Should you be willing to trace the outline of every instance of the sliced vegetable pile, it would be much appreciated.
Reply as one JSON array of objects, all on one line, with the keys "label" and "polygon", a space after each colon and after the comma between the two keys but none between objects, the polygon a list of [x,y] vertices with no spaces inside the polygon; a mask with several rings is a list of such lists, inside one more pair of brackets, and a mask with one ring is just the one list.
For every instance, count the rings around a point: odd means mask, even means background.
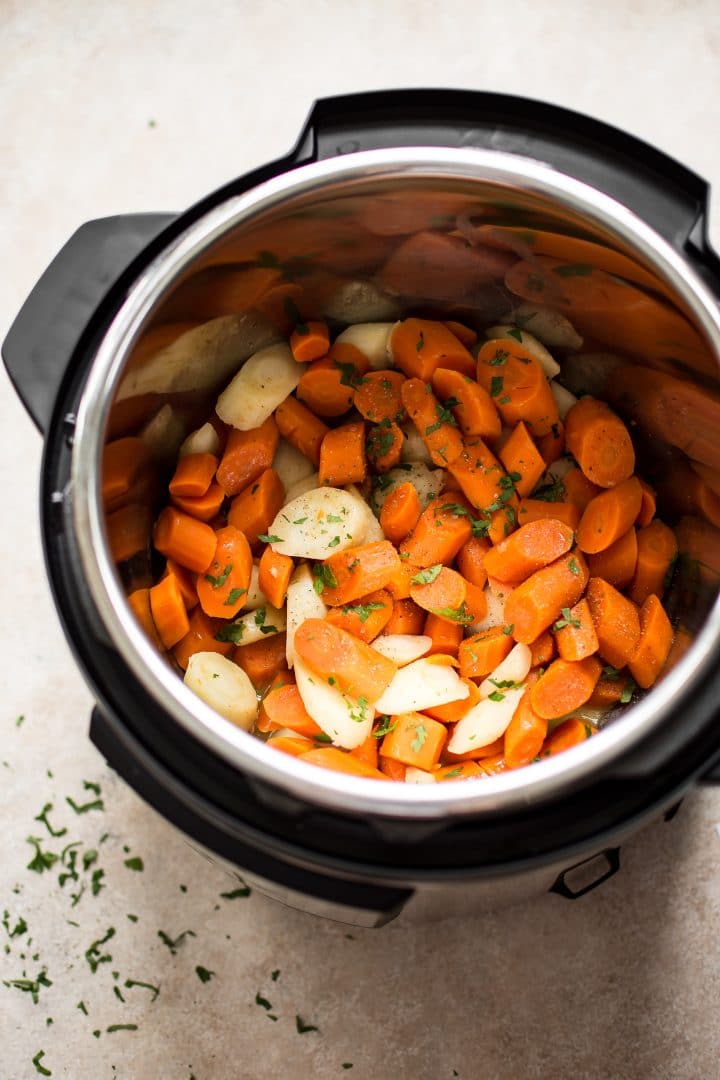
[{"label": "sliced vegetable pile", "polygon": [[635,474],[635,450],[625,424],[604,402],[588,396],[577,399],[555,379],[561,368],[538,338],[512,323],[488,328],[485,341],[460,323],[407,318],[399,322],[351,325],[332,341],[324,322],[298,322],[289,340],[258,349],[219,395],[214,414],[181,444],[164,509],[151,521],[147,437],[124,437],[105,447],[104,489],[110,547],[118,564],[132,560],[151,532],[161,577],[131,592],[129,603],[151,640],[171,656],[196,694],[229,720],[302,760],[353,775],[418,783],[477,778],[524,766],[580,743],[595,732],[604,712],[654,684],[667,658],[674,634],[661,598],[678,549],[673,531],[655,517],[655,492]]}]

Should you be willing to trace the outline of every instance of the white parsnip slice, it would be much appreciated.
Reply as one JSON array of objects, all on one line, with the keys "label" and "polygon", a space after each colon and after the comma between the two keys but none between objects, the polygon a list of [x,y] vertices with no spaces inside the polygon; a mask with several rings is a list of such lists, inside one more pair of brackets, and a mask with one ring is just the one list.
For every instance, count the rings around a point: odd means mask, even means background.
[{"label": "white parsnip slice", "polygon": [[502,690],[502,701],[494,701],[490,698],[483,699],[472,708],[456,724],[447,746],[448,752],[456,754],[466,753],[474,749],[488,745],[504,734],[523,695],[524,688]]},{"label": "white parsnip slice", "polygon": [[400,668],[387,688],[374,704],[378,712],[390,715],[419,711],[455,701],[463,700],[469,696],[468,686],[462,681],[453,667],[435,663],[433,658],[423,658]]},{"label": "white parsnip slice", "polygon": [[217,432],[211,423],[207,422],[199,428],[188,435],[182,443],[179,449],[178,456],[182,458],[194,454],[206,453],[218,455],[220,444]]},{"label": "white parsnip slice", "polygon": [[285,439],[281,438],[278,443],[272,466],[277,473],[287,494],[294,485],[303,481],[313,474],[314,470],[313,463]]},{"label": "white parsnip slice", "polygon": [[570,410],[577,402],[578,398],[553,378],[550,383],[551,392],[558,408],[560,419],[564,421],[567,414]]},{"label": "white parsnip slice", "polygon": [[435,778],[431,773],[413,766],[407,766],[405,774],[405,783],[418,784],[435,783]]},{"label": "white parsnip slice", "polygon": [[372,642],[372,646],[375,650],[394,662],[399,667],[403,667],[425,656],[432,646],[432,638],[426,635],[415,635],[395,634],[393,635],[381,635]]},{"label": "white parsnip slice", "polygon": [[247,731],[251,729],[257,716],[258,704],[256,692],[248,676],[237,664],[215,652],[198,652],[191,656],[184,677],[184,682],[195,694],[216,711],[238,726]]},{"label": "white parsnip slice", "polygon": [[294,665],[294,642],[295,634],[300,625],[307,619],[318,618],[324,618],[328,610],[320,596],[316,593],[310,568],[305,563],[295,569],[289,583],[286,600],[286,660],[291,669]]},{"label": "white parsnip slice", "polygon": [[479,689],[481,697],[485,698],[495,692],[505,693],[507,688],[511,688],[504,684],[512,684],[516,688],[526,680],[532,661],[532,654],[530,648],[525,644],[518,643],[514,645],[510,652],[480,685]]},{"label": "white parsnip slice", "polygon": [[351,325],[341,332],[336,339],[336,344],[350,344],[359,350],[367,359],[372,369],[379,370],[386,368],[391,365],[391,360],[389,348],[389,335],[395,324],[388,322],[364,322]]},{"label": "white parsnip slice", "polygon": [[326,735],[332,739],[334,745],[350,750],[360,745],[370,734],[375,713],[374,708],[363,699],[355,699],[344,694],[310,669],[299,656],[295,656],[294,668],[298,691],[308,713]]},{"label": "white parsnip slice", "polygon": [[333,554],[364,542],[367,533],[369,509],[362,499],[341,489],[329,487],[319,487],[308,491],[287,503],[276,516],[269,529],[269,535],[277,538],[270,541],[275,552],[297,558],[324,559]]},{"label": "white parsnip slice", "polygon": [[252,644],[285,631],[286,627],[286,615],[284,610],[279,610],[269,605],[249,611],[233,622],[230,627],[224,628],[223,633],[236,644],[242,646]]},{"label": "white parsnip slice", "polygon": [[218,398],[215,410],[222,421],[244,432],[261,426],[297,386],[305,367],[294,360],[290,347],[284,342],[271,345],[253,354],[245,363]]}]

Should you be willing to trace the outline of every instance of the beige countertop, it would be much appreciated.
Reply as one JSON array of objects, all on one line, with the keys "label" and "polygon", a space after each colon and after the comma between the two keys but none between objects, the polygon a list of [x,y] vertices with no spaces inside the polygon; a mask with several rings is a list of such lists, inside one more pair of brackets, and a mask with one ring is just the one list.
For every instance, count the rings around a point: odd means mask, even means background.
[{"label": "beige countertop", "polygon": [[[571,904],[549,895],[513,909],[423,927],[392,925],[381,931],[353,930],[284,909],[256,894],[225,898],[235,886],[112,774],[86,737],[91,700],[64,640],[43,571],[36,508],[41,442],[2,374],[0,400],[4,450],[0,457],[3,653],[0,675],[0,902],[0,981],[41,978],[36,991],[0,984],[0,1079],[17,1080],[48,1074],[73,1080],[266,1080],[349,1076],[371,1080],[417,1080],[573,1077],[690,1080],[719,1076],[720,792],[707,789],[689,795],[673,822],[652,826],[623,846],[623,871],[587,899]],[[51,257],[83,220],[124,211],[180,209],[222,183],[290,147],[315,96],[391,86],[445,85],[516,92],[574,107],[639,134],[720,184],[720,9],[714,0],[635,0],[475,3],[458,0],[350,4],[129,0],[126,4],[8,0],[0,5],[0,336]],[[78,841],[77,876],[61,886],[59,865],[33,874],[28,836],[42,837],[43,852]],[[50,825],[68,832],[54,839],[36,817],[51,802]],[[157,931],[173,939],[188,931],[173,955]],[[77,815],[67,797],[80,804],[102,803]],[[296,1016],[319,1029],[298,1034]]]}]

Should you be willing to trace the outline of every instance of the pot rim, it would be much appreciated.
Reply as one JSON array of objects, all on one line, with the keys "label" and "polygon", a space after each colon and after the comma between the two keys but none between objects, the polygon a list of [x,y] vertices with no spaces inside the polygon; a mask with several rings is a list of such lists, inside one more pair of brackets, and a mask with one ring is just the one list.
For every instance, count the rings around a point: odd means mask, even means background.
[{"label": "pot rim", "polygon": [[101,457],[109,409],[127,357],[159,301],[208,246],[233,228],[296,198],[319,193],[324,188],[389,180],[474,181],[548,198],[622,240],[631,251],[650,264],[678,295],[720,357],[720,314],[715,297],[681,255],[639,217],[611,197],[536,160],[493,150],[418,147],[364,151],[306,165],[279,175],[217,205],[191,224],[142,270],[110,323],[93,357],[79,405],[72,454],[70,490],[71,512],[85,584],[111,643],[145,691],[187,731],[228,762],[250,776],[325,808],[398,818],[407,817],[430,819],[523,810],[563,793],[636,746],[680,706],[695,679],[708,673],[720,636],[720,597],[716,600],[692,646],[655,689],[585,744],[534,764],[532,768],[509,771],[482,782],[438,785],[385,784],[322,769],[281,753],[227,721],[192,693],[146,638],[131,611],[109,553],[100,494]]}]

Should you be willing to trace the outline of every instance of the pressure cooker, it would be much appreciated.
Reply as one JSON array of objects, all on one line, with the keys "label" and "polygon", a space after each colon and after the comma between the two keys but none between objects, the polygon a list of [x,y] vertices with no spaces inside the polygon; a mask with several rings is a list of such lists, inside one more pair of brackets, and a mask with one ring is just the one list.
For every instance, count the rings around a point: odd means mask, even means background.
[{"label": "pressure cooker", "polygon": [[[720,780],[718,549],[712,524],[701,520],[673,587],[671,611],[683,637],[662,680],[642,698],[622,708],[596,737],[562,754],[485,780],[441,785],[386,784],[315,768],[238,729],[199,700],[143,634],[126,600],[127,582],[110,556],[100,491],[101,454],[107,439],[134,432],[169,401],[192,406],[193,390],[170,368],[139,401],[123,395],[124,376],[159,361],[144,344],[171,322],[242,314],[250,340],[269,315],[259,315],[223,284],[238,267],[279,267],[290,290],[315,281],[320,315],[336,327],[420,313],[486,324],[508,307],[500,282],[433,259],[416,259],[409,280],[383,271],[419,234],[471,233],[480,224],[521,237],[536,230],[585,253],[582,259],[657,297],[684,327],[685,350],[661,344],[648,359],[636,338],[625,340],[619,320],[586,318],[595,352],[620,353],[642,373],[649,360],[683,385],[698,386],[709,403],[709,419],[669,408],[661,431],[644,428],[643,414],[628,417],[636,441],[657,465],[682,454],[675,428],[704,424],[702,443],[719,461],[720,262],[707,241],[708,185],[683,165],[621,131],[567,110],[516,97],[463,91],[409,90],[338,97],[316,103],[294,149],[286,156],[232,181],[183,213],[137,213],[87,222],[78,229],[41,277],[16,318],[1,349],[8,374],[45,441],[41,477],[41,525],[48,576],[65,633],[96,700],[89,735],[113,768],[200,850],[284,903],[349,923],[378,926],[400,915],[426,918],[469,912],[546,890],[575,900],[619,870],[622,840],[651,819],[670,816],[694,781]],[[609,380],[605,394],[622,415]]]}]

